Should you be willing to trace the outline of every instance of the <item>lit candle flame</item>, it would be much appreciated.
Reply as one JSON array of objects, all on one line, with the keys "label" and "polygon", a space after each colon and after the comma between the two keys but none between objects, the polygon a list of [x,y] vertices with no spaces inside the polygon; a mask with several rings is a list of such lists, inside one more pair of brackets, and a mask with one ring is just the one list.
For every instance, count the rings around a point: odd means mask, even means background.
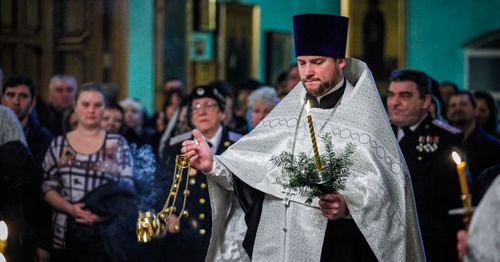
[{"label": "lit candle flame", "polygon": [[309,99],[306,104],[306,106],[307,114],[310,115],[310,106]]},{"label": "lit candle flame", "polygon": [[458,165],[462,162],[461,160],[461,156],[460,158],[459,154],[455,151],[452,152],[452,157],[456,164]]},{"label": "lit candle flame", "polygon": [[5,241],[7,239],[8,235],[8,229],[6,224],[3,220],[1,221],[0,222],[0,241]]},{"label": "lit candle flame", "polygon": [[0,262],[6,262],[6,258],[4,257],[2,253],[0,253]]}]

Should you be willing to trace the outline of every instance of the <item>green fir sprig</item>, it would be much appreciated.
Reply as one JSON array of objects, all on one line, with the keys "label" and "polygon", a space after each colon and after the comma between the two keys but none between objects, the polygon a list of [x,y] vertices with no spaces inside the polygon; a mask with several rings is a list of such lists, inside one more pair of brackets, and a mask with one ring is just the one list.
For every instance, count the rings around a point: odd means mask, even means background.
[{"label": "green fir sprig", "polygon": [[282,183],[284,187],[296,190],[301,190],[307,198],[306,203],[312,203],[313,198],[334,192],[345,188],[346,179],[349,173],[349,169],[353,164],[351,157],[355,150],[355,144],[349,142],[346,146],[343,153],[338,156],[333,150],[332,136],[328,133],[320,137],[325,145],[326,153],[320,155],[320,159],[323,169],[322,173],[326,182],[322,184],[317,184],[317,179],[318,173],[314,156],[309,157],[303,152],[299,153],[295,159],[294,154],[284,151],[278,156],[273,156],[270,161],[276,166],[281,168],[284,174],[286,174],[289,178],[288,182]]}]

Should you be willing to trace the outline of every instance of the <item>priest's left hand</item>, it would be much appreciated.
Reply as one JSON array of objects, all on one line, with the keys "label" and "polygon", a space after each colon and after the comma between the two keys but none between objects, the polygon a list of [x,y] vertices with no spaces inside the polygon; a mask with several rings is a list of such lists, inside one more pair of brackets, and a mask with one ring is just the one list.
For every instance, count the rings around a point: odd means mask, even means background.
[{"label": "priest's left hand", "polygon": [[340,193],[336,192],[331,194],[327,194],[320,197],[319,203],[320,209],[323,215],[330,220],[335,220],[341,218],[346,218],[349,213],[348,209],[345,202],[345,198]]}]

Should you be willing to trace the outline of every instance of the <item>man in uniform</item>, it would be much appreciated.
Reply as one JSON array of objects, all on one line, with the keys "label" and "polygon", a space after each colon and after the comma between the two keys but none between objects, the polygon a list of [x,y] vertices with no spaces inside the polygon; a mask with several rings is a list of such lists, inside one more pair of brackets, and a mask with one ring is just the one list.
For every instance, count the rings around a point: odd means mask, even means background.
[{"label": "man in uniform", "polygon": [[[187,199],[186,208],[189,212],[189,216],[181,220],[179,233],[167,235],[168,248],[171,252],[166,253],[171,261],[203,261],[206,255],[212,231],[212,216],[209,192],[209,188],[206,177],[200,172],[193,171],[189,177],[189,186],[190,194]],[[219,90],[215,84],[204,86],[199,86],[194,88],[188,99],[189,108],[188,113],[192,127],[199,130],[205,141],[210,145],[210,149],[213,154],[221,154],[231,145],[239,139],[241,135],[228,131],[226,127],[222,125],[224,117],[225,99],[221,90]],[[175,167],[175,160],[176,156],[181,154],[182,141],[189,139],[193,139],[191,131],[171,138],[162,153],[161,162],[166,164],[166,172],[161,176],[167,176],[170,181]],[[166,199],[168,192],[160,195],[163,203]],[[182,198],[178,198],[177,207],[182,206]],[[170,187],[163,187],[164,190]]]},{"label": "man in uniform", "polygon": [[[196,130],[192,131],[199,146],[193,141],[184,141],[181,152],[186,153],[193,166],[207,174],[208,182],[214,185],[211,193],[214,221],[213,233],[207,260],[225,261],[250,259],[257,261],[422,261],[424,257],[417,223],[412,191],[406,167],[391,129],[371,74],[365,63],[355,59],[345,59],[348,18],[338,16],[318,14],[294,15],[294,29],[295,49],[301,80],[259,125],[220,156],[213,157],[207,145]],[[285,189],[279,181],[287,181],[288,175],[271,163],[270,159],[284,152],[314,154],[305,110],[306,100],[313,104],[311,111],[317,138],[329,133],[337,153],[348,143],[356,143],[356,149],[352,157],[354,164],[350,169],[345,189],[313,200],[311,204],[306,204],[306,197],[299,192]],[[238,230],[246,237],[242,243],[233,243],[226,232]],[[227,229],[239,219],[238,212],[245,212],[246,227]],[[242,207],[232,206],[231,198],[237,198]],[[318,139],[319,152],[325,152],[325,145]]]},{"label": "man in uniform", "polygon": [[437,119],[433,119],[428,111],[431,103],[431,80],[424,72],[408,69],[394,71],[391,75],[387,101],[389,117],[403,154],[410,171],[421,232],[427,259],[429,261],[456,261],[456,233],[459,229],[460,222],[458,217],[448,216],[448,210],[460,207],[460,188],[455,164],[450,157],[454,147],[461,147],[462,134],[459,130]]}]

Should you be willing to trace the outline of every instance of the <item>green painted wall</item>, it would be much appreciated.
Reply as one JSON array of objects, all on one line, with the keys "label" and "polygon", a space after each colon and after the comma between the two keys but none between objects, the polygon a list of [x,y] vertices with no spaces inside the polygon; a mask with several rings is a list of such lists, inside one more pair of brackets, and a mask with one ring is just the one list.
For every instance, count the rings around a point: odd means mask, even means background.
[{"label": "green painted wall", "polygon": [[[407,7],[407,67],[423,70],[439,81],[449,80],[455,82],[463,89],[464,83],[465,58],[462,44],[476,37],[500,27],[500,0],[408,0]],[[128,84],[129,96],[137,98],[144,104],[148,112],[152,112],[154,103],[153,97],[154,91],[153,77],[154,65],[154,34],[153,30],[154,0],[130,0],[129,29],[129,61]],[[301,13],[319,13],[340,14],[340,1],[329,0],[325,1],[283,0],[239,0],[243,3],[261,5],[260,80],[265,81],[265,36],[267,31],[276,31],[293,32],[292,16]]]},{"label": "green painted wall", "polygon": [[129,57],[128,76],[128,97],[139,99],[149,113],[153,112],[154,100],[154,47],[154,0],[129,0],[129,49],[128,53]]},{"label": "green painted wall", "polygon": [[408,0],[407,47],[407,67],[423,70],[433,77],[438,81],[450,80],[458,84],[460,88],[464,89],[465,71],[465,54],[462,44],[487,32],[500,28],[500,0]]},{"label": "green painted wall", "polygon": [[[260,37],[261,41],[260,50],[260,80],[265,81],[265,63],[266,59],[265,54],[265,45],[266,41],[265,37],[267,31],[274,31],[293,32],[293,24],[292,19],[293,15],[305,13],[320,13],[340,15],[340,0],[328,0],[324,1],[312,0],[307,1],[303,0],[240,0],[239,3],[254,4],[261,6],[261,33]],[[294,54],[292,51],[292,58],[294,59]]]}]

